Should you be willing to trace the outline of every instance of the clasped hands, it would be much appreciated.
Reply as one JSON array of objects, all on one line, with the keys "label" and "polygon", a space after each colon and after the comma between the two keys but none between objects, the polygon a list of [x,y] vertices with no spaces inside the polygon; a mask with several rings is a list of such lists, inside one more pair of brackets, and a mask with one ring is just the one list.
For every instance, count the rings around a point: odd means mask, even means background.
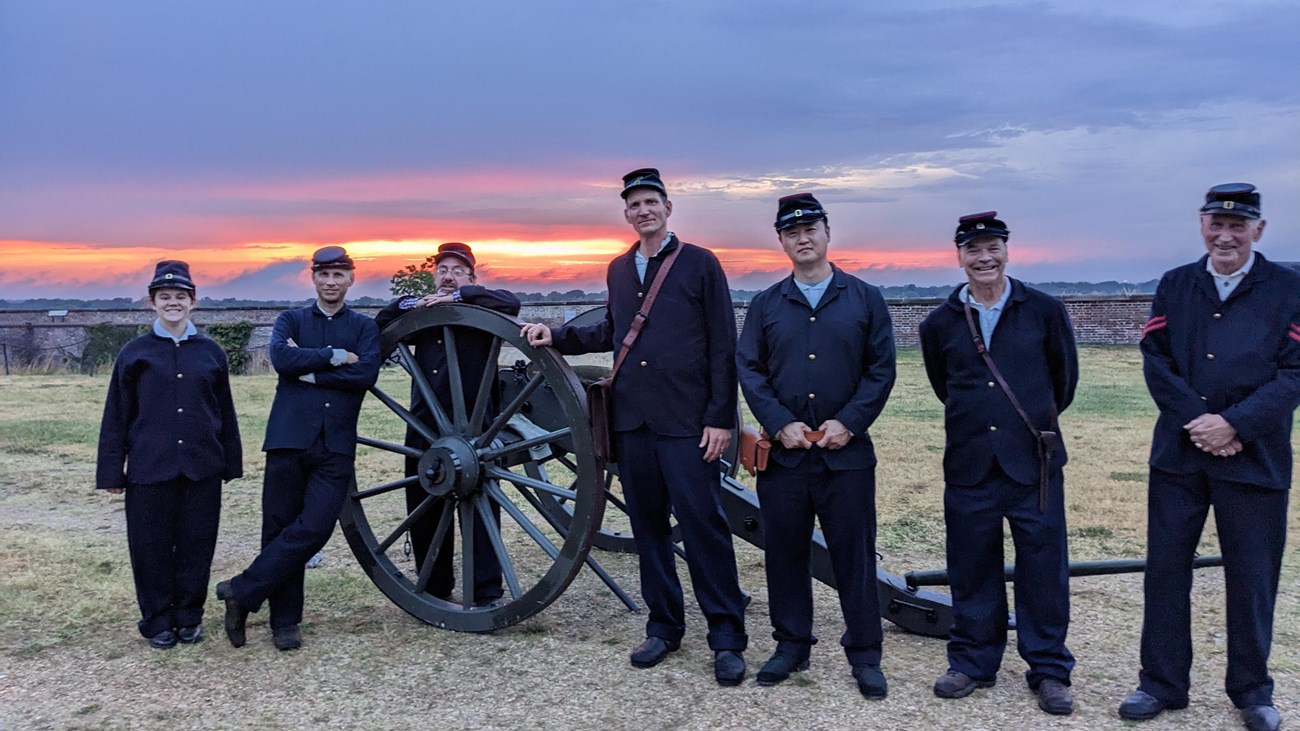
[{"label": "clasped hands", "polygon": [[823,436],[817,442],[810,442],[807,438],[807,434],[814,432],[806,423],[799,421],[794,421],[784,426],[775,436],[786,449],[808,449],[814,445],[830,450],[837,450],[843,448],[853,436],[852,432],[838,420],[831,419],[822,423],[816,431],[822,432]]},{"label": "clasped hands", "polygon": [[438,294],[437,293],[424,295],[415,303],[420,306],[431,307],[438,304],[453,303],[455,300],[452,294]]},{"label": "clasped hands", "polygon": [[1206,413],[1185,424],[1183,428],[1188,431],[1194,446],[1209,454],[1222,457],[1228,457],[1240,453],[1244,448],[1237,436],[1236,429],[1220,415]]}]

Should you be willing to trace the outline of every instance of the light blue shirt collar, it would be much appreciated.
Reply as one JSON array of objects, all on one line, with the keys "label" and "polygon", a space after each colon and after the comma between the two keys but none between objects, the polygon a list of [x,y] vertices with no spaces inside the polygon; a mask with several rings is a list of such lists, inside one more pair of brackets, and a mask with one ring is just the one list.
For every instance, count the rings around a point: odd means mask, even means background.
[{"label": "light blue shirt collar", "polygon": [[994,331],[1011,293],[1012,287],[1010,279],[1008,278],[1002,295],[993,305],[986,307],[970,296],[969,285],[963,285],[961,296],[962,300],[968,302],[979,316],[981,333],[986,348],[991,348]]},{"label": "light blue shirt collar", "polygon": [[811,284],[806,284],[795,278],[793,280],[798,289],[804,295],[811,307],[815,309],[828,287],[834,276],[833,270],[830,275],[823,280],[819,282]]},{"label": "light blue shirt collar", "polygon": [[197,335],[197,329],[193,322],[187,320],[185,332],[180,337],[175,336],[163,326],[160,318],[156,318],[153,324],[152,332],[157,336],[171,339],[177,343],[181,342],[193,336]]},{"label": "light blue shirt collar", "polygon": [[[649,259],[642,254],[639,243],[635,250],[635,264],[637,271],[639,280],[644,283]],[[672,231],[668,231],[655,254],[657,256],[671,241],[675,235]]]}]

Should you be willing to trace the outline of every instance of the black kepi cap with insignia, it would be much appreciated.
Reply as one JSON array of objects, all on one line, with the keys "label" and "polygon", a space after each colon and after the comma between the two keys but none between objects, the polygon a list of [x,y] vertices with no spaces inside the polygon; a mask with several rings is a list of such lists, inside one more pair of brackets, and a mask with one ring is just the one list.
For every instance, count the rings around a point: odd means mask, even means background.
[{"label": "black kepi cap with insignia", "polygon": [[315,271],[327,268],[334,268],[351,270],[355,269],[353,261],[342,246],[328,246],[317,250],[313,255],[310,270]]},{"label": "black kepi cap with insignia", "polygon": [[477,263],[470,247],[466,244],[458,242],[448,242],[440,245],[435,256],[435,264],[440,263],[444,258],[451,257],[457,258],[468,264],[472,273]]},{"label": "black kepi cap with insignia", "polygon": [[780,198],[778,202],[778,209],[774,226],[777,231],[797,224],[810,223],[827,219],[827,213],[812,193],[797,193]]},{"label": "black kepi cap with insignia", "polygon": [[988,211],[963,216],[959,218],[959,224],[956,230],[954,240],[957,247],[965,245],[975,238],[987,236],[999,237],[1005,241],[1009,238],[1009,230],[1004,222],[997,218],[997,211]]},{"label": "black kepi cap with insignia", "polygon": [[666,188],[661,179],[658,169],[654,168],[642,168],[633,171],[623,176],[623,188],[620,196],[625,199],[634,188],[647,187],[660,191],[666,198],[667,194]]},{"label": "black kepi cap with insignia", "polygon": [[1207,191],[1204,204],[1199,211],[1203,214],[1237,216],[1251,219],[1261,218],[1261,197],[1254,185],[1247,183],[1228,183],[1214,186]]},{"label": "black kepi cap with insignia", "polygon": [[153,278],[148,286],[148,292],[164,288],[174,288],[192,292],[196,289],[190,274],[188,265],[185,261],[171,260],[165,260],[157,263]]}]

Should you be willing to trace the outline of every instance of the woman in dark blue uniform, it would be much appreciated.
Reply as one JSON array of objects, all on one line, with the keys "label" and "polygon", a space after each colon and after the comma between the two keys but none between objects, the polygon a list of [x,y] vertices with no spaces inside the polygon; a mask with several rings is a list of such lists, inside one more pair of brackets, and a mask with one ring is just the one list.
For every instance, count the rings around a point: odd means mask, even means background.
[{"label": "woman in dark blue uniform", "polygon": [[231,392],[226,354],[215,341],[199,333],[189,317],[196,304],[195,287],[185,261],[161,261],[148,288],[151,306],[158,315],[149,333],[131,340],[118,354],[108,392],[99,439],[96,486],[115,494],[125,494],[128,546],[141,618],[137,627],[155,649],[199,642],[204,604],[218,530],[222,481],[242,477],[242,446]]}]

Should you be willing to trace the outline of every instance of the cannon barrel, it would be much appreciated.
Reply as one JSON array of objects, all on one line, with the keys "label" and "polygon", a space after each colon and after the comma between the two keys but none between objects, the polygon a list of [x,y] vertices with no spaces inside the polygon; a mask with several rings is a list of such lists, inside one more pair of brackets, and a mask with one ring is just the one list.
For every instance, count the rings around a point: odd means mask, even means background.
[{"label": "cannon barrel", "polygon": [[[1145,572],[1146,564],[1145,559],[1115,559],[1072,562],[1069,566],[1069,573],[1071,577]],[[924,586],[943,586],[949,584],[949,573],[945,568],[936,570],[910,571],[904,575],[907,587],[914,588]],[[1193,569],[1198,569],[1222,566],[1224,561],[1220,555],[1195,557],[1193,561]],[[1006,564],[1004,568],[1004,579],[1009,582],[1014,580],[1015,569],[1013,564]]]}]

